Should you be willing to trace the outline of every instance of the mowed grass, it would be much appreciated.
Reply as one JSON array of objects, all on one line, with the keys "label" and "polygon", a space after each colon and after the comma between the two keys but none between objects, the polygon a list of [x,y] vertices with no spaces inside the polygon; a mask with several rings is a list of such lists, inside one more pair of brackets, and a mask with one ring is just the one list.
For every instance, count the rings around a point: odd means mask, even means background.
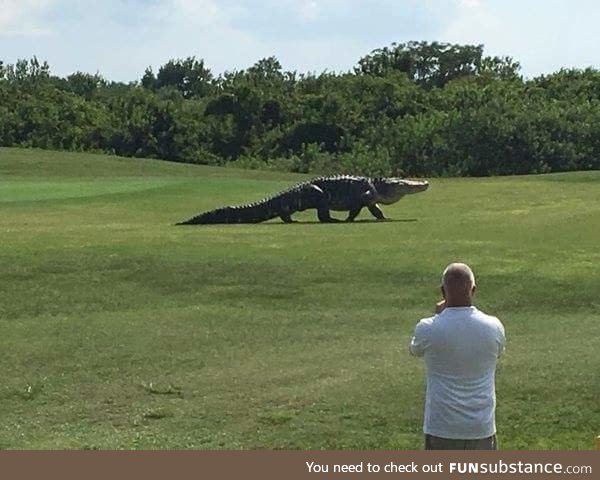
[{"label": "mowed grass", "polygon": [[478,307],[501,318],[507,328],[508,346],[497,373],[499,439],[503,449],[591,449],[600,428],[600,172],[482,179],[433,179],[429,190],[383,209],[395,222],[372,223],[366,211],[355,224],[318,225],[314,211],[296,216],[303,223],[191,227],[174,227],[175,222],[216,206],[259,199],[304,178],[292,175],[171,164],[160,161],[0,148],[0,366],[0,448],[23,449],[410,449],[421,448],[424,387],[424,363],[409,356],[406,348],[416,321],[430,315],[438,294],[439,273],[448,262],[459,260],[472,264],[478,278]]}]

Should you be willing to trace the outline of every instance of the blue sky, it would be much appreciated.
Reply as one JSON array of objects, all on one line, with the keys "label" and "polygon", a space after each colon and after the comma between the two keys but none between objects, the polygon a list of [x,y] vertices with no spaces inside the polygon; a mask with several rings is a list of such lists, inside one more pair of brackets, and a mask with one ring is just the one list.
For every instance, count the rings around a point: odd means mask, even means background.
[{"label": "blue sky", "polygon": [[0,59],[7,63],[34,55],[49,62],[53,73],[64,76],[75,71],[99,72],[109,79],[125,81],[139,79],[149,64],[156,68],[170,59],[191,56],[202,57],[214,72],[244,68],[267,56],[275,55],[286,69],[302,71],[349,71],[360,57],[374,49],[395,42],[419,40],[485,44],[487,54],[511,56],[522,63],[524,75],[531,76],[551,72],[563,67],[600,67],[600,3],[595,0],[265,0],[117,0],[93,1],[59,0],[0,0]]}]

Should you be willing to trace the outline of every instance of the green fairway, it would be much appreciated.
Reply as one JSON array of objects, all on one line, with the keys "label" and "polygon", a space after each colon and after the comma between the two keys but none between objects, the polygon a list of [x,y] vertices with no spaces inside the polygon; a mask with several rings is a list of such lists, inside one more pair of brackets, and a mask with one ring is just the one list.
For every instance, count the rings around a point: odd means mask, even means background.
[{"label": "green fairway", "polygon": [[302,176],[176,164],[152,160],[32,150],[0,149],[0,359],[2,372],[0,448],[205,449],[421,449],[424,363],[409,356],[407,346],[416,322],[433,311],[442,267],[457,259],[473,265],[479,289],[476,305],[505,322],[508,344],[497,373],[499,443],[502,449],[592,449],[600,424],[600,172],[477,179],[432,179],[430,189],[382,209],[395,222],[373,222],[366,210],[354,224],[318,224],[313,210],[294,217],[302,222],[286,226],[280,220],[258,225],[176,227],[172,224],[219,205],[255,201],[300,180]]}]

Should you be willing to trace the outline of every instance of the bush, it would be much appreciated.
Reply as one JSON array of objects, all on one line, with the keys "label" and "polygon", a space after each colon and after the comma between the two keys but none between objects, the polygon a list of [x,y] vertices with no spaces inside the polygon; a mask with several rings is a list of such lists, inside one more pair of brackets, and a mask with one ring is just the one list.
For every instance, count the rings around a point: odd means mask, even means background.
[{"label": "bush", "polygon": [[561,71],[525,81],[518,74],[518,64],[507,58],[484,57],[482,47],[419,42],[411,42],[377,50],[362,59],[354,73],[299,74],[283,71],[276,58],[263,59],[245,71],[231,72],[215,78],[201,59],[171,60],[155,74],[148,68],[140,83],[114,83],[100,76],[78,72],[65,78],[52,77],[46,62],[20,60],[14,65],[0,65],[0,146],[24,146],[72,150],[103,151],[120,155],[160,158],[173,161],[320,174],[348,173],[369,175],[422,176],[474,176],[535,173],[600,168],[600,72],[594,69]]}]

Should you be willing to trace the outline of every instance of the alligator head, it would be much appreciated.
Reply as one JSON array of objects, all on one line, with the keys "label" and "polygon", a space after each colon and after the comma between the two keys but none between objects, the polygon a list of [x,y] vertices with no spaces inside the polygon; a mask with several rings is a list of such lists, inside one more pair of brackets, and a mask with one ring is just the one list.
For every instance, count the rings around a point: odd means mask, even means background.
[{"label": "alligator head", "polygon": [[429,186],[427,181],[408,180],[394,177],[390,177],[386,178],[377,178],[373,179],[373,183],[377,191],[377,202],[384,204],[392,204],[396,202],[405,195],[416,193],[427,190]]}]

